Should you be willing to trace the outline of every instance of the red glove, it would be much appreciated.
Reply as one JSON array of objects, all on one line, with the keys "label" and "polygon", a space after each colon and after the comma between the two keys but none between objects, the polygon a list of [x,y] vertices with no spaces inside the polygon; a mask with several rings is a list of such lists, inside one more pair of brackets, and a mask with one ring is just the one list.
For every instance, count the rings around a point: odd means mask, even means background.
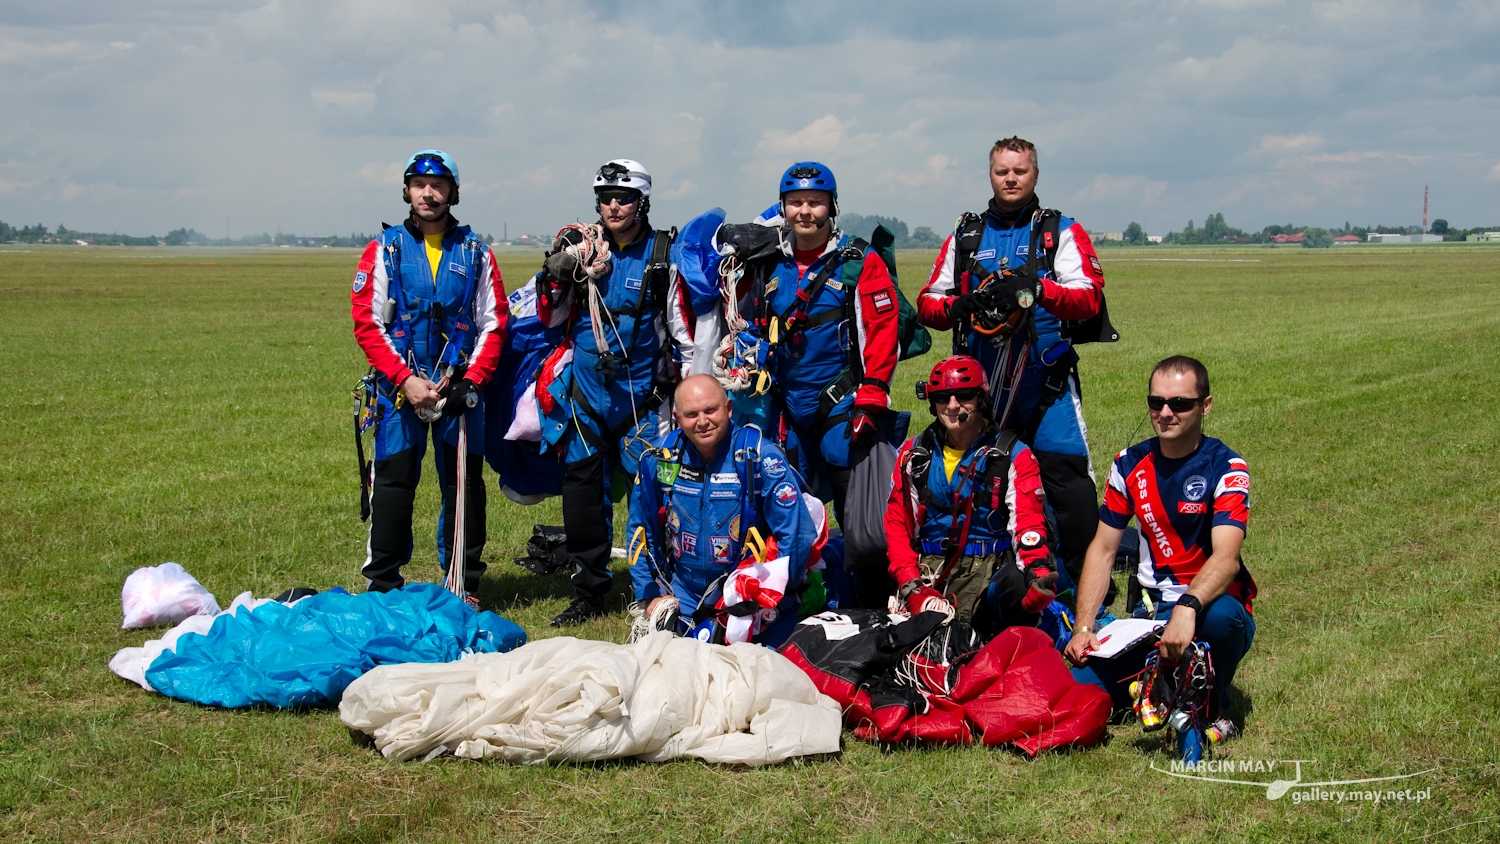
[{"label": "red glove", "polygon": [[1031,614],[1039,614],[1055,599],[1056,594],[1053,588],[1058,578],[1058,574],[1045,568],[1039,568],[1032,570],[1036,575],[1021,602],[1024,610]]},{"label": "red glove", "polygon": [[849,423],[849,434],[851,445],[865,445],[874,441],[877,435],[877,426],[874,419],[868,412],[861,410],[856,410],[851,417]]},{"label": "red glove", "polygon": [[951,615],[954,609],[939,591],[929,586],[922,586],[907,597],[906,602],[908,610],[912,615],[928,611],[946,612]]}]

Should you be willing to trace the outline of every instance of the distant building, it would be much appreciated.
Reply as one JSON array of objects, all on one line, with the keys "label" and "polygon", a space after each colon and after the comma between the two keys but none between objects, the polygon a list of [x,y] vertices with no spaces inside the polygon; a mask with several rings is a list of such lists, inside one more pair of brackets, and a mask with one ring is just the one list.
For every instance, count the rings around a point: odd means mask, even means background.
[{"label": "distant building", "polygon": [[1159,235],[1147,235],[1146,239],[1148,243],[1159,244],[1163,243],[1163,236]]},{"label": "distant building", "polygon": [[1430,234],[1393,234],[1371,233],[1367,235],[1368,241],[1374,243],[1399,243],[1403,244],[1416,243],[1437,243],[1443,240],[1442,235]]},{"label": "distant building", "polygon": [[1288,234],[1277,234],[1272,236],[1272,242],[1279,244],[1301,244],[1305,233],[1300,232]]},{"label": "distant building", "polygon": [[1119,231],[1093,232],[1094,239],[1105,241],[1112,241],[1123,242],[1124,238],[1123,232]]},{"label": "distant building", "polygon": [[1343,235],[1338,237],[1335,237],[1333,241],[1335,245],[1344,245],[1357,244],[1363,242],[1357,235]]},{"label": "distant building", "polygon": [[1480,233],[1473,233],[1466,236],[1467,242],[1500,242],[1500,232],[1484,232]]}]

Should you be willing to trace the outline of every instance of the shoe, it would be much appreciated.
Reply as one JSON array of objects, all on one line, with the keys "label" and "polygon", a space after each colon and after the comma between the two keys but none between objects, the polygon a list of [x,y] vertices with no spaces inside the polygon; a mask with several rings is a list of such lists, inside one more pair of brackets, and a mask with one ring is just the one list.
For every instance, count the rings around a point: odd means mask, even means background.
[{"label": "shoe", "polygon": [[582,598],[575,598],[568,608],[551,620],[550,626],[557,627],[575,626],[605,614],[603,607],[589,602]]}]

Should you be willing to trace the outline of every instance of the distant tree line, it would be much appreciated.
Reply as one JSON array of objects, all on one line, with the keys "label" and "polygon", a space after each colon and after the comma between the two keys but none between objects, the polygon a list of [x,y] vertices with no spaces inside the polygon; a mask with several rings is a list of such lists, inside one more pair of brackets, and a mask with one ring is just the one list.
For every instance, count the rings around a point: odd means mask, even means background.
[{"label": "distant tree line", "polygon": [[[1242,243],[1274,243],[1276,236],[1302,234],[1301,245],[1310,248],[1325,248],[1332,245],[1335,237],[1347,235],[1358,236],[1363,242],[1370,233],[1391,234],[1421,234],[1420,226],[1395,226],[1377,225],[1355,226],[1346,221],[1342,228],[1328,228],[1291,225],[1269,225],[1257,232],[1249,233],[1227,224],[1222,212],[1208,215],[1202,228],[1195,226],[1194,220],[1189,220],[1181,232],[1170,232],[1163,237],[1163,243],[1176,245]],[[1429,233],[1442,235],[1445,241],[1463,241],[1468,234],[1498,230],[1493,227],[1479,227],[1471,229],[1455,229],[1444,219],[1433,220]],[[1145,244],[1145,233],[1137,223],[1132,222],[1124,233],[1124,242],[1128,244]]]},{"label": "distant tree line", "polygon": [[885,226],[895,237],[895,248],[912,248],[935,249],[940,247],[946,234],[940,235],[928,226],[919,226],[913,231],[909,231],[907,223],[894,217],[848,213],[841,213],[837,221],[840,228],[845,231],[868,240],[877,226]]},{"label": "distant tree line", "polygon": [[[374,238],[374,234],[352,233],[348,236],[300,236],[278,232],[274,235],[267,233],[236,238],[211,238],[193,229],[183,228],[171,231],[164,236],[137,237],[115,233],[101,233],[72,230],[60,223],[54,231],[41,224],[16,228],[0,220],[0,243],[53,244],[69,244],[82,241],[105,246],[261,246],[331,247],[362,248]],[[485,242],[494,242],[493,236],[484,236]]]}]

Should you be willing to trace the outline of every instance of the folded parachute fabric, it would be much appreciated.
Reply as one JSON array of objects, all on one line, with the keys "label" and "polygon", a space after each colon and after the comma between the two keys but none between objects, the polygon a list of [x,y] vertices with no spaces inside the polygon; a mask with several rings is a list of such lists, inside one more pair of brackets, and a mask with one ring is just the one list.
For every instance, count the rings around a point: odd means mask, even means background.
[{"label": "folded parachute fabric", "polygon": [[490,612],[476,613],[460,599],[436,584],[412,584],[398,591],[352,595],[339,590],[308,596],[289,605],[271,601],[216,616],[206,633],[190,631],[179,634],[172,649],[163,649],[143,674],[146,684],[169,697],[228,708],[267,705],[279,708],[336,705],[348,684],[378,665],[413,662],[451,662],[470,652],[489,653],[510,650],[524,643],[527,635],[519,626]]},{"label": "folded parachute fabric", "polygon": [[513,763],[583,762],[630,757],[653,762],[689,755],[712,763],[758,765],[839,751],[841,729],[839,705],[818,692],[809,677],[781,655],[753,644],[714,645],[660,631],[628,645],[560,637],[533,642],[509,653],[477,655],[444,665],[381,666],[350,684],[339,707],[346,726],[370,734],[385,757],[401,760],[439,755],[446,750],[466,759],[494,758]]},{"label": "folded parachute fabric", "polygon": [[1049,636],[1035,628],[1011,627],[981,647],[965,624],[947,624],[944,613],[921,613],[908,619],[854,609],[844,614],[825,613],[803,620],[780,650],[843,708],[845,720],[859,738],[871,741],[918,741],[935,744],[967,744],[977,741],[988,746],[1011,745],[1031,757],[1052,748],[1094,745],[1104,737],[1111,706],[1109,696],[1100,688],[1075,682]]}]

